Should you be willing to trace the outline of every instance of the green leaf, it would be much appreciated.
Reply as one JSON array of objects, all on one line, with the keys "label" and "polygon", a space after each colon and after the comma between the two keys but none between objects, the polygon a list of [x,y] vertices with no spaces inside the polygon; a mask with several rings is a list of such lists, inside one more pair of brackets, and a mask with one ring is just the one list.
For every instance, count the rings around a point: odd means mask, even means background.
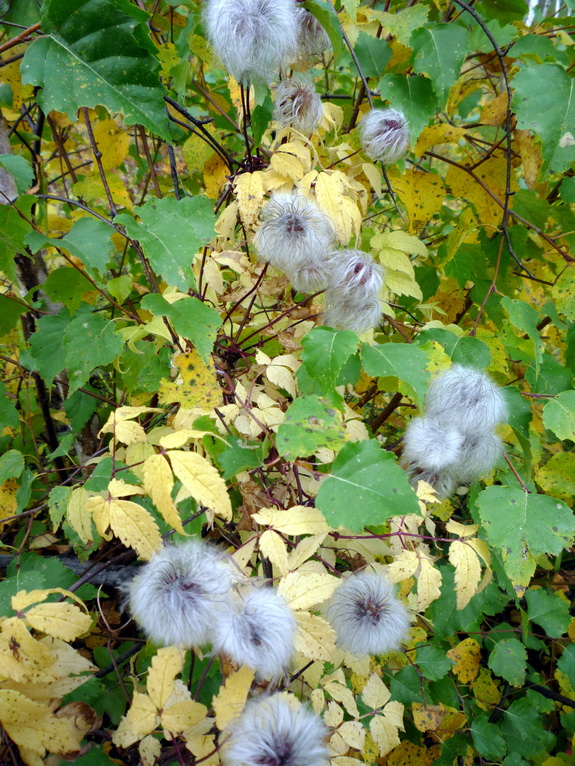
[{"label": "green leaf", "polygon": [[89,272],[96,268],[101,274],[105,272],[113,250],[113,244],[111,238],[114,233],[114,228],[99,220],[85,217],[76,221],[70,231],[61,238],[49,238],[38,232],[32,230],[26,238],[26,244],[31,248],[32,252],[36,252],[47,245],[66,249],[73,255],[81,260]]},{"label": "green leaf", "polygon": [[425,645],[417,648],[415,663],[425,678],[432,681],[436,681],[446,676],[454,664],[453,660],[446,656],[446,654],[440,647],[431,645]]},{"label": "green leaf", "polygon": [[529,759],[545,749],[545,740],[551,748],[553,744],[553,736],[543,729],[545,720],[531,704],[527,698],[524,697],[513,702],[504,713],[502,728],[503,734],[506,741],[508,750],[516,759],[512,761],[509,755],[503,763],[510,766],[515,766],[521,762],[516,756],[523,756]]},{"label": "green leaf", "polygon": [[472,367],[483,370],[490,365],[492,360],[491,353],[488,345],[476,338],[465,335],[457,338],[450,355],[453,363],[458,363],[468,367]]},{"label": "green leaf", "polygon": [[325,30],[330,40],[334,55],[336,64],[344,54],[345,50],[343,45],[340,25],[339,20],[332,3],[325,0],[306,0],[303,5],[319,22]]},{"label": "green leaf", "polygon": [[543,423],[546,428],[551,431],[561,440],[569,439],[575,442],[575,391],[571,390],[562,393],[547,402],[543,410]]},{"label": "green leaf", "polygon": [[340,372],[349,358],[357,350],[358,337],[354,332],[337,330],[329,327],[316,327],[301,340],[303,349],[301,355],[302,364],[310,377],[317,381],[323,394],[331,393],[335,389]]},{"label": "green leaf", "polygon": [[10,280],[16,281],[16,269],[14,260],[14,256],[18,253],[24,253],[24,241],[26,236],[31,230],[31,226],[18,213],[14,206],[1,204],[0,207],[0,272],[4,272]]},{"label": "green leaf", "polygon": [[388,101],[391,107],[401,110],[407,119],[410,135],[411,144],[414,145],[421,132],[435,114],[438,108],[437,100],[430,80],[422,75],[407,76],[400,74],[384,75],[378,84],[382,100]]},{"label": "green leaf", "polygon": [[66,350],[64,346],[64,333],[70,321],[70,316],[67,310],[63,310],[59,314],[44,316],[37,321],[37,331],[30,336],[30,356],[35,364],[35,368],[46,382],[49,386],[58,373],[66,368]]},{"label": "green leaf", "polygon": [[166,316],[171,320],[177,333],[193,343],[202,358],[207,362],[215,341],[217,333],[222,321],[218,312],[195,297],[186,297],[171,304],[160,295],[154,293],[144,296],[141,305],[146,310],[157,316]]},{"label": "green leaf", "polygon": [[24,459],[22,453],[13,449],[4,453],[0,458],[0,487],[7,479],[19,477],[24,469]]},{"label": "green leaf", "polygon": [[19,417],[18,412],[12,401],[8,398],[5,385],[0,381],[0,434],[4,427],[18,428],[19,422]]},{"label": "green leaf", "polygon": [[51,489],[48,499],[48,512],[53,526],[53,530],[57,531],[60,525],[66,516],[67,507],[72,491],[70,487],[58,486]]},{"label": "green leaf", "polygon": [[459,77],[460,71],[468,51],[468,42],[469,32],[464,28],[452,23],[443,23],[427,28],[421,28],[414,31],[411,38],[410,44],[414,51],[413,66],[415,72],[428,74],[432,82],[434,90],[438,98],[440,107],[446,104],[451,87]]},{"label": "green leaf", "polygon": [[64,332],[63,344],[66,355],[66,366],[69,372],[69,395],[86,383],[95,367],[109,365],[121,352],[124,345],[122,339],[115,331],[115,323],[98,314],[84,313],[77,316],[67,326]]},{"label": "green leaf", "polygon": [[489,722],[485,714],[473,720],[470,728],[476,750],[484,758],[490,761],[499,762],[506,752],[506,746],[500,728],[496,725]]},{"label": "green leaf", "polygon": [[251,113],[251,123],[252,133],[256,147],[260,145],[261,139],[269,124],[273,113],[273,103],[268,93],[262,103],[256,104]]},{"label": "green leaf", "polygon": [[490,654],[488,661],[489,668],[497,675],[503,678],[513,686],[518,687],[522,685],[525,679],[525,675],[527,662],[527,654],[525,646],[516,638],[512,637],[503,639],[496,644]]},{"label": "green leaf", "polygon": [[383,26],[389,29],[391,34],[404,46],[409,46],[411,35],[414,30],[423,27],[427,20],[429,13],[429,7],[419,3],[411,7],[406,7],[402,9],[400,13],[395,12],[373,11],[372,14]]},{"label": "green leaf", "polygon": [[63,266],[52,271],[43,285],[43,288],[46,293],[53,301],[63,303],[73,314],[78,309],[82,301],[83,294],[87,291],[93,289],[93,286],[83,274],[75,268],[68,266]]},{"label": "green leaf", "polygon": [[558,638],[566,633],[572,620],[569,613],[570,603],[554,593],[541,589],[530,589],[526,591],[525,596],[528,607],[528,618],[539,625],[544,629],[546,634],[552,638]]},{"label": "green leaf", "polygon": [[389,680],[384,679],[389,686],[393,700],[400,702],[405,705],[410,705],[414,702],[424,702],[421,679],[417,669],[410,664],[393,673]]},{"label": "green leaf", "polygon": [[524,67],[513,79],[514,94],[513,107],[517,117],[519,129],[535,131],[541,139],[544,162],[540,173],[560,173],[567,169],[575,159],[575,80],[567,75],[564,69],[554,64]]},{"label": "green leaf", "polygon": [[552,497],[527,493],[520,489],[500,486],[490,486],[479,494],[477,501],[481,522],[485,529],[489,544],[501,553],[506,572],[512,581],[518,594],[522,596],[535,569],[536,563],[535,559],[542,554],[558,555],[563,549],[571,544],[575,531],[575,518],[572,511],[562,502]]},{"label": "green leaf", "polygon": [[572,686],[575,687],[575,644],[570,644],[565,647],[561,656],[557,664],[559,669],[567,676]]},{"label": "green leaf", "polygon": [[7,170],[13,178],[19,194],[23,194],[29,189],[33,182],[34,178],[34,173],[30,164],[27,160],[20,156],[11,154],[0,154],[0,166]]},{"label": "green leaf", "polygon": [[500,302],[502,306],[508,314],[511,322],[515,327],[527,334],[533,344],[533,348],[536,366],[536,374],[539,375],[539,367],[542,357],[542,345],[540,336],[537,326],[540,320],[537,310],[531,305],[519,299],[512,299],[505,295]]},{"label": "green leaf", "polygon": [[159,274],[170,284],[186,292],[191,288],[196,288],[192,267],[194,257],[199,248],[208,242],[214,234],[215,217],[213,211],[213,203],[205,197],[185,197],[179,200],[172,197],[165,197],[161,199],[150,198],[143,206],[136,209],[141,221],[137,222],[130,216],[126,214],[117,217],[116,222],[124,224],[130,237],[139,241],[154,271]]},{"label": "green leaf", "polygon": [[165,92],[158,75],[159,63],[152,53],[153,48],[146,23],[147,15],[126,0],[45,0],[41,11],[43,36],[33,41],[27,50],[21,66],[22,82],[43,88],[36,97],[45,112],[56,111],[67,113],[74,122],[78,108],[102,105],[111,113],[122,112],[126,125],[142,124],[155,134],[165,139],[169,138],[168,124],[163,97]]},{"label": "green leaf", "polygon": [[278,452],[289,460],[294,460],[298,457],[308,457],[321,447],[338,450],[347,438],[343,427],[341,414],[324,399],[317,396],[302,396],[297,398],[287,410],[284,422],[279,427],[276,441]]},{"label": "green leaf", "polygon": [[223,477],[226,481],[231,478],[241,471],[260,467],[263,463],[262,444],[259,442],[246,443],[241,439],[233,437],[227,441],[231,442],[231,446],[219,454],[218,458],[223,471]]},{"label": "green leaf", "polygon": [[410,394],[421,408],[426,393],[430,374],[427,370],[428,358],[424,351],[414,344],[400,343],[390,343],[374,346],[364,343],[361,351],[364,370],[368,375],[380,377],[394,376],[408,385]]},{"label": "green leaf", "polygon": [[484,15],[490,18],[494,18],[503,21],[520,21],[524,19],[528,13],[529,9],[525,0],[484,0],[476,6],[480,15]]},{"label": "green leaf", "polygon": [[0,337],[2,337],[13,329],[18,323],[19,318],[26,310],[26,306],[20,302],[12,299],[4,295],[0,295]]},{"label": "green leaf", "polygon": [[332,527],[342,526],[359,533],[368,525],[380,525],[393,516],[412,513],[420,515],[420,511],[416,495],[409,483],[406,474],[398,465],[392,453],[385,451],[376,440],[371,440],[347,444],[342,448],[333,465],[332,474],[321,485],[316,503]]},{"label": "green leaf", "polygon": [[388,42],[384,39],[379,39],[363,32],[359,33],[354,49],[362,70],[366,77],[381,77],[384,72],[387,65],[392,56],[392,51]]}]

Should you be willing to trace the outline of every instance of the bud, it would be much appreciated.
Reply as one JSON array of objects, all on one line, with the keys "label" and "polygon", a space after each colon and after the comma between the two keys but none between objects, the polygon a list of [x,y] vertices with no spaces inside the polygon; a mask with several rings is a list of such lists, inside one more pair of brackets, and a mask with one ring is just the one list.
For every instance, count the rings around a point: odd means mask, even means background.
[{"label": "bud", "polygon": [[360,141],[365,152],[373,161],[380,161],[385,165],[393,164],[404,156],[409,146],[409,132],[407,122],[402,112],[392,109],[372,109],[363,119],[359,126]]},{"label": "bud", "polygon": [[319,718],[290,695],[282,693],[249,701],[241,714],[226,730],[224,734],[225,739],[221,751],[223,766],[328,766],[329,762],[328,752],[324,741],[327,735],[327,729]]},{"label": "bud", "polygon": [[426,414],[443,426],[454,424],[461,433],[474,435],[491,431],[497,423],[505,420],[507,416],[506,405],[501,391],[483,371],[455,364],[448,370],[431,381],[425,403]]},{"label": "bud", "polygon": [[260,81],[269,82],[295,55],[299,25],[294,0],[209,0],[205,9],[204,19],[208,39],[220,57],[227,71],[239,82]]},{"label": "bud", "polygon": [[335,232],[332,222],[315,203],[296,192],[274,194],[262,209],[261,213],[262,223],[253,240],[254,247],[260,259],[291,274],[302,268],[326,260],[335,240]]},{"label": "bud", "polygon": [[323,120],[323,107],[321,99],[315,90],[313,82],[300,80],[293,78],[281,82],[276,88],[276,93],[273,117],[279,124],[281,128],[289,126],[305,134],[311,134]]},{"label": "bud", "polygon": [[246,592],[240,592],[229,609],[217,615],[214,630],[213,646],[216,652],[225,654],[239,665],[247,665],[256,671],[259,679],[279,679],[286,671],[294,651],[294,638],[296,627],[296,620],[285,599],[271,587],[256,587],[250,586]]},{"label": "bud", "polygon": [[188,648],[205,643],[210,639],[215,612],[226,609],[235,575],[225,555],[212,546],[196,540],[191,540],[178,545],[168,545],[156,553],[149,563],[140,568],[139,573],[124,587],[132,616],[144,632],[157,645],[176,645]]},{"label": "bud", "polygon": [[405,432],[403,443],[403,458],[417,467],[428,471],[439,471],[453,464],[461,458],[464,439],[463,434],[455,428],[442,427],[430,417],[418,418],[411,420]]},{"label": "bud", "polygon": [[406,640],[410,627],[410,619],[406,608],[396,596],[392,585],[381,574],[363,572],[350,575],[338,586],[333,595],[327,611],[327,618],[336,632],[338,645],[343,649],[357,655],[378,655],[399,649]]}]

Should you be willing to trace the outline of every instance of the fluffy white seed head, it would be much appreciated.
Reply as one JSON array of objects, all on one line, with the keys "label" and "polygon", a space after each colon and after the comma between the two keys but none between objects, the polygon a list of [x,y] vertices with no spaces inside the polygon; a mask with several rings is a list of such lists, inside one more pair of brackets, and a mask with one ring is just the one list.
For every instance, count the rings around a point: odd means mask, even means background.
[{"label": "fluffy white seed head", "polygon": [[455,363],[451,368],[433,380],[430,384],[425,402],[426,415],[443,425],[454,425],[463,433],[472,435],[491,431],[497,423],[505,420],[507,415],[505,402],[501,391],[484,372]]},{"label": "fluffy white seed head", "polygon": [[399,649],[406,639],[410,628],[410,619],[406,608],[395,594],[393,586],[380,574],[364,572],[349,575],[338,587],[333,595],[327,611],[327,618],[336,632],[338,645],[343,649],[357,655],[376,655]]},{"label": "fluffy white seed head", "polygon": [[365,152],[373,161],[380,161],[385,165],[393,164],[404,156],[409,146],[409,131],[406,119],[402,112],[394,109],[372,109],[363,119],[359,126],[360,141]]},{"label": "fluffy white seed head", "polygon": [[439,471],[458,461],[461,456],[464,436],[456,427],[452,428],[440,425],[430,417],[418,418],[411,420],[405,432],[403,442],[403,459],[421,469],[433,471]]},{"label": "fluffy white seed head", "polygon": [[239,665],[247,665],[256,671],[259,679],[279,679],[286,671],[294,651],[294,638],[296,627],[296,621],[292,611],[283,597],[270,587],[249,587],[246,591],[240,591],[228,610],[217,614],[213,634],[213,645],[216,652],[225,654]]},{"label": "fluffy white seed head", "polygon": [[325,742],[327,730],[322,721],[312,712],[303,706],[293,707],[283,694],[277,694],[249,701],[241,715],[226,730],[225,734],[229,735],[222,748],[221,755],[224,766],[328,766],[329,758]]},{"label": "fluffy white seed head", "polygon": [[382,309],[379,299],[374,299],[364,303],[351,300],[346,300],[338,293],[334,293],[328,289],[326,293],[326,300],[322,320],[325,325],[338,329],[354,331],[360,335],[368,330],[376,328],[381,323]]},{"label": "fluffy white seed head", "polygon": [[205,25],[208,39],[220,57],[226,69],[238,82],[245,83],[249,81],[271,81],[279,70],[286,66],[295,57],[299,28],[298,19],[294,0],[208,0],[204,15]]},{"label": "fluffy white seed head", "polygon": [[466,435],[462,445],[461,457],[450,469],[455,475],[459,483],[465,484],[489,474],[503,454],[503,444],[500,438],[493,432],[481,432]]},{"label": "fluffy white seed head", "polygon": [[321,99],[316,92],[313,82],[293,78],[281,82],[276,89],[273,118],[279,123],[281,128],[289,126],[305,134],[311,134],[319,125],[323,118],[323,107]]},{"label": "fluffy white seed head", "polygon": [[449,469],[437,471],[419,468],[416,464],[411,464],[407,470],[407,474],[414,489],[417,489],[418,481],[424,481],[435,489],[439,499],[445,499],[453,494],[461,482],[458,479],[454,472]]},{"label": "fluffy white seed head", "polygon": [[298,27],[297,48],[297,61],[310,66],[321,56],[324,51],[331,47],[329,38],[324,28],[314,16],[304,8],[298,7],[296,11]]},{"label": "fluffy white seed head", "polygon": [[210,639],[214,616],[219,610],[226,609],[230,596],[235,574],[226,557],[213,546],[196,540],[191,540],[184,543],[168,545],[159,551],[155,555],[126,586],[126,594],[132,616],[144,632],[158,645],[177,645],[189,648],[206,642]]},{"label": "fluffy white seed head", "polygon": [[291,193],[275,193],[263,207],[261,213],[262,223],[253,240],[255,250],[261,260],[279,268],[291,275],[300,269],[326,259],[335,240],[335,232],[331,220],[315,203],[296,192]]},{"label": "fluffy white seed head", "polygon": [[370,255],[358,250],[341,250],[333,254],[328,263],[330,274],[329,290],[331,295],[338,295],[350,302],[364,304],[376,298],[382,286],[384,273],[382,267],[374,261]]},{"label": "fluffy white seed head", "polygon": [[294,288],[300,292],[312,294],[326,289],[328,284],[329,276],[325,261],[319,260],[287,274]]}]

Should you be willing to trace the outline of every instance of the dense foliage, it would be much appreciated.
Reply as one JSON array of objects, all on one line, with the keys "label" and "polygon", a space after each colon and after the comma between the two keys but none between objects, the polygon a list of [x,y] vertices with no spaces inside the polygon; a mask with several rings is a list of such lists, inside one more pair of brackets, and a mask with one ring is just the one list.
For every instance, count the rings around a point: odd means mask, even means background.
[{"label": "dense foliage", "polygon": [[[122,608],[122,585],[169,540],[206,539],[231,555],[244,575],[268,578],[296,616],[295,651],[287,677],[277,682],[324,719],[332,764],[572,764],[575,723],[575,623],[572,617],[575,468],[575,87],[575,22],[569,0],[553,16],[530,15],[525,0],[306,0],[302,4],[326,30],[321,53],[298,58],[293,77],[311,77],[323,103],[320,125],[304,132],[272,119],[278,81],[237,84],[208,43],[200,0],[1,0],[0,160],[0,511],[5,579],[0,585],[0,762],[31,764],[214,764],[248,697],[256,698],[269,683],[225,655],[155,646]],[[322,323],[323,292],[298,292],[283,271],[257,259],[252,251],[262,208],[272,193],[296,191],[315,202],[334,224],[337,247],[363,250],[384,268],[382,321],[364,334]],[[406,426],[422,409],[431,379],[454,364],[485,370],[503,391],[509,415],[498,429],[506,451],[492,471],[443,498],[426,482],[410,481],[400,454]],[[403,650],[367,657],[343,652],[325,609],[342,575],[365,568],[388,577],[414,619]],[[409,125],[411,146],[403,159],[384,167],[361,150],[359,124],[372,107],[403,111]]]}]

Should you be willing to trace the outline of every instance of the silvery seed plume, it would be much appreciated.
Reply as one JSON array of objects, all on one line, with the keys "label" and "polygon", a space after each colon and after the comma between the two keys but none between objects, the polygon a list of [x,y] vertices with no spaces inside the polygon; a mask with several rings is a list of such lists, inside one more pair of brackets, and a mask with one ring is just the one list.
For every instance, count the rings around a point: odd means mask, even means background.
[{"label": "silvery seed plume", "polygon": [[159,551],[154,556],[125,587],[131,614],[143,631],[157,645],[176,645],[188,648],[205,643],[210,639],[215,613],[227,607],[235,574],[226,557],[213,546],[196,540],[192,540],[179,544],[167,545]]},{"label": "silvery seed plume", "polygon": [[431,381],[425,403],[426,414],[441,424],[454,425],[463,433],[473,435],[483,432],[491,431],[497,423],[505,420],[507,415],[506,405],[500,388],[482,371],[455,363],[451,368]]},{"label": "silvery seed plume", "polygon": [[286,671],[294,651],[294,638],[296,627],[296,620],[285,599],[272,588],[264,586],[256,587],[250,585],[246,591],[240,590],[229,609],[216,615],[213,636],[213,647],[216,652],[225,654],[239,665],[247,665],[256,671],[260,679],[279,679]]},{"label": "silvery seed plume", "polygon": [[321,99],[316,92],[313,82],[293,78],[281,82],[276,88],[273,117],[279,124],[281,128],[289,126],[305,134],[311,134],[321,124],[323,117],[323,107]]},{"label": "silvery seed plume", "polygon": [[393,164],[403,157],[409,148],[409,131],[406,119],[402,112],[394,109],[372,109],[363,119],[359,126],[360,141],[365,152],[372,161],[380,161],[385,165]]},{"label": "silvery seed plume", "polygon": [[310,64],[316,59],[325,51],[331,47],[329,38],[325,30],[318,20],[308,11],[299,6],[296,11],[298,27],[297,48],[298,59],[302,59],[311,60]]},{"label": "silvery seed plume", "polygon": [[329,758],[325,740],[328,731],[320,718],[303,706],[294,709],[282,693],[266,697],[262,697],[249,701],[241,715],[232,723],[225,733],[229,735],[221,750],[223,766],[328,766]]},{"label": "silvery seed plume", "polygon": [[374,261],[370,255],[358,250],[341,250],[332,254],[328,262],[328,266],[330,274],[330,279],[328,288],[330,296],[340,296],[350,303],[365,304],[377,297],[382,286],[384,273],[382,267]]},{"label": "silvery seed plume", "polygon": [[427,469],[422,469],[412,463],[407,469],[407,474],[414,489],[417,489],[418,481],[424,481],[435,489],[439,499],[444,499],[452,495],[461,483],[450,469],[435,471]]},{"label": "silvery seed plume", "polygon": [[343,649],[357,655],[376,655],[399,649],[406,639],[410,628],[410,619],[406,608],[395,594],[394,587],[385,577],[376,573],[360,572],[351,575],[344,580],[334,592],[327,611],[327,618],[336,632],[338,645]]},{"label": "silvery seed plume", "polygon": [[261,213],[262,223],[255,236],[253,242],[256,252],[261,260],[281,269],[287,273],[292,274],[304,267],[313,265],[320,261],[326,260],[335,240],[335,232],[331,220],[315,203],[296,192],[273,194],[270,200],[263,207]]},{"label": "silvery seed plume", "polygon": [[294,0],[208,0],[204,14],[205,25],[208,39],[221,59],[226,69],[238,82],[246,84],[251,81],[271,81],[279,71],[295,57],[299,27]]},{"label": "silvery seed plume", "polygon": [[370,329],[374,329],[380,324],[382,316],[382,308],[378,299],[374,299],[365,303],[346,300],[338,293],[330,293],[329,288],[326,292],[326,300],[322,320],[323,324],[339,329],[353,331],[360,335]]},{"label": "silvery seed plume", "polygon": [[429,417],[418,418],[411,420],[405,432],[403,440],[403,459],[417,467],[425,470],[438,471],[456,463],[461,458],[464,435],[455,427],[442,426]]},{"label": "silvery seed plume", "polygon": [[460,484],[467,484],[490,473],[503,454],[504,450],[502,440],[494,432],[480,432],[476,434],[467,434],[463,440],[460,459],[449,468],[449,472],[454,474]]},{"label": "silvery seed plume", "polygon": [[328,284],[329,277],[326,262],[319,259],[317,262],[300,268],[287,274],[293,286],[297,291],[310,294],[325,290]]}]

